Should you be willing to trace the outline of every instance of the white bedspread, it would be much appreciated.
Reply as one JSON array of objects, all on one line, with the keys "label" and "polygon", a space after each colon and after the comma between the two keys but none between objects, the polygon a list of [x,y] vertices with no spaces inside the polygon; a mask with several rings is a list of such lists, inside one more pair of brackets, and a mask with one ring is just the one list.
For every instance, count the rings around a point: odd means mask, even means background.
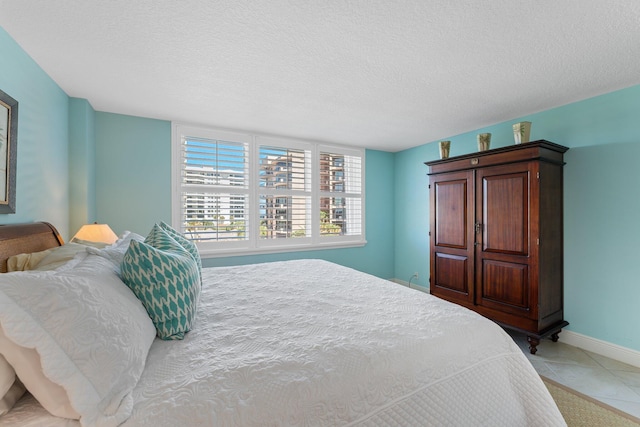
[{"label": "white bedspread", "polygon": [[[135,411],[123,427],[254,426],[553,426],[565,424],[550,395],[520,349],[496,324],[470,311],[426,294],[325,261],[301,260],[233,267],[203,269],[203,288],[196,325],[183,341],[154,341],[143,376],[134,391]],[[44,412],[36,403],[24,398],[12,412],[0,419],[0,425],[78,425],[74,422],[48,417],[51,423],[43,424]]]}]

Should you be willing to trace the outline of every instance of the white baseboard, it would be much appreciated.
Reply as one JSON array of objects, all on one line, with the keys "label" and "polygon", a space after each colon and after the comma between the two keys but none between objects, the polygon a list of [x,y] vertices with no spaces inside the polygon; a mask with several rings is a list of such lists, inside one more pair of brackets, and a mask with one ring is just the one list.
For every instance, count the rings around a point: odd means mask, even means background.
[{"label": "white baseboard", "polygon": [[628,364],[633,366],[640,367],[640,352],[624,347],[574,332],[564,329],[560,335],[560,341],[573,346]]}]

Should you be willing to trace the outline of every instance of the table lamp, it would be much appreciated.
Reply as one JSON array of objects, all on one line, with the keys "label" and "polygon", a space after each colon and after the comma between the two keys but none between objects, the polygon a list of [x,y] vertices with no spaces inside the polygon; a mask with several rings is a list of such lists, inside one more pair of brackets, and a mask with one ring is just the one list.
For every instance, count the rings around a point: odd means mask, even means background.
[{"label": "table lamp", "polygon": [[87,224],[82,226],[79,231],[75,234],[71,240],[80,240],[110,244],[114,243],[118,238],[117,236],[107,224],[102,224],[94,223],[92,224]]}]

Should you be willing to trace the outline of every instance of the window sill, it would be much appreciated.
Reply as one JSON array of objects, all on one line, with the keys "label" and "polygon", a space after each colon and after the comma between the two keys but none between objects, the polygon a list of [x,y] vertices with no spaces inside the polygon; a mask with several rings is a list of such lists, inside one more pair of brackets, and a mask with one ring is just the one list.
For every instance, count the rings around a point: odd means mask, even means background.
[{"label": "window sill", "polygon": [[248,249],[244,248],[208,249],[200,249],[200,254],[203,259],[229,257],[255,255],[262,255],[280,253],[308,251],[326,250],[362,247],[367,244],[367,240],[358,240],[360,241],[334,242],[324,244],[308,245],[291,245],[263,248],[252,248]]}]

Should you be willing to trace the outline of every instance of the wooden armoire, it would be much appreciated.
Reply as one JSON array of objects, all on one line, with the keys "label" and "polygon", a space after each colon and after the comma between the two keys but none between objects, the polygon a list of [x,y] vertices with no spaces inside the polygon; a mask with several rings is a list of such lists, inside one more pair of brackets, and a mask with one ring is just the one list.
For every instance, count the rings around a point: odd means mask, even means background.
[{"label": "wooden armoire", "polygon": [[557,342],[559,331],[568,324],[563,317],[563,157],[568,148],[544,140],[540,140],[424,163],[429,167],[430,219],[430,290],[432,294],[471,309],[493,320],[504,327],[524,332],[528,337],[530,353],[535,354],[541,338],[548,336]]}]

